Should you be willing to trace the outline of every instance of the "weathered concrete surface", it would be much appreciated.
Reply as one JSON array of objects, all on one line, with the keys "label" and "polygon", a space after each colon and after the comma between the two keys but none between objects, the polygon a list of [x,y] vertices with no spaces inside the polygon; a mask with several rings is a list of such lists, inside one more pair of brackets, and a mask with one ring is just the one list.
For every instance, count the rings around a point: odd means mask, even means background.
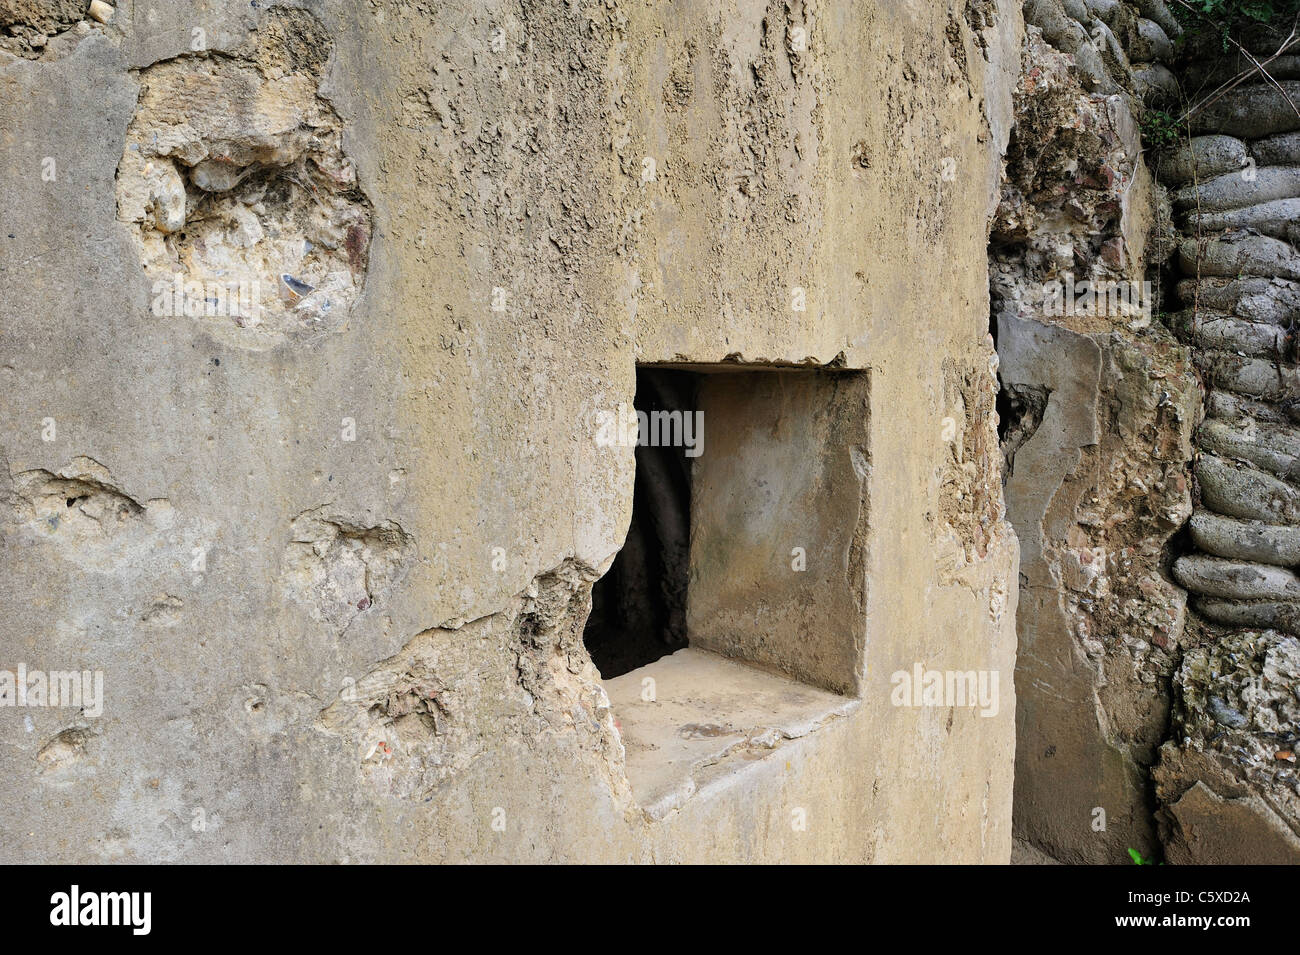
[{"label": "weathered concrete surface", "polygon": [[610,699],[625,746],[627,773],[635,798],[651,817],[659,820],[709,785],[730,785],[732,775],[745,770],[766,753],[807,735],[829,721],[842,718],[859,705],[856,701],[691,647],[607,682]]},{"label": "weathered concrete surface", "polygon": [[[1167,730],[1170,695],[1165,687],[1178,663],[1187,595],[1166,577],[1164,549],[1192,510],[1186,473],[1201,399],[1188,352],[1154,318],[1147,272],[1171,253],[1167,210],[1144,162],[1137,123],[1144,103],[1166,95],[1147,77],[1168,73],[1160,63],[1142,65],[1129,57],[1169,55],[1133,4],[1090,5],[1074,26],[1053,35],[1051,8],[1072,21],[1068,6],[1044,0],[1025,5],[1031,44],[1017,98],[1017,118],[991,250],[994,309],[1005,407],[1003,446],[1008,458],[1007,508],[1021,542],[1015,826],[1017,838],[1063,862],[1126,863],[1130,847],[1149,855],[1160,850],[1148,775]],[[1071,49],[1060,37],[1080,34],[1105,40]],[[1098,77],[1087,50],[1105,49],[1105,76]],[[1095,11],[1111,32],[1096,31]]]},{"label": "weathered concrete surface", "polygon": [[[71,27],[42,54],[0,64],[0,405],[4,406],[1,657],[34,668],[103,670],[106,702],[98,719],[54,708],[0,708],[0,855],[7,861],[1005,861],[1009,858],[1016,544],[1001,515],[999,458],[987,439],[993,395],[985,250],[1022,37],[1012,2],[687,3],[310,3],[332,46],[317,92],[335,115],[373,226],[361,292],[329,333],[242,346],[255,330],[151,312],[151,282],[116,206],[116,185],[147,70],[211,64],[192,44],[239,58],[269,21],[261,4],[161,2],[121,7],[107,27]],[[871,383],[860,705],[650,821],[629,786],[619,729],[580,639],[593,582],[622,544],[633,501],[631,449],[597,447],[590,417],[632,401],[635,361],[718,362],[727,356],[868,370]],[[1002,710],[992,719],[946,707],[893,707],[889,674],[913,665],[1002,672]],[[76,482],[68,525],[43,523],[61,481]],[[978,548],[952,529],[983,527]],[[57,179],[42,179],[43,157],[56,160]]]},{"label": "weathered concrete surface", "polygon": [[[999,320],[999,349],[1004,387],[1032,384],[1046,388],[1050,395],[1040,426],[1016,452],[1007,487],[1010,514],[1017,519],[1022,546],[1018,673],[1017,824],[1028,839],[1063,862],[1121,861],[1129,847],[1153,850],[1156,842],[1144,775],[1163,736],[1169,702],[1152,685],[1173,666],[1181,633],[1186,597],[1160,575],[1161,546],[1191,512],[1181,461],[1187,454],[1198,395],[1168,342],[1136,355],[1103,339],[1004,314]],[[1114,428],[1110,400],[1119,400],[1120,419],[1135,423]],[[1156,435],[1154,457],[1133,436]],[[1159,380],[1167,390],[1150,396],[1146,383]],[[1104,810],[1105,830],[1098,829],[1098,809]]]}]

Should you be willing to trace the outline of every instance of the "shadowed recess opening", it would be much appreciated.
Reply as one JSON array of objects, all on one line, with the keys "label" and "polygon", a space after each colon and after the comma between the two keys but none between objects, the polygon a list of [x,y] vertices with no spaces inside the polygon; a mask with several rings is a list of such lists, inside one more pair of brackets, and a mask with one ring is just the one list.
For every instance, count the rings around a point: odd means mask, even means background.
[{"label": "shadowed recess opening", "polygon": [[[670,435],[690,435],[680,425],[696,408],[698,375],[687,371],[642,367],[637,369],[634,409],[644,414],[650,426],[650,443],[636,446],[633,514],[626,540],[608,572],[593,586],[592,610],[584,631],[585,644],[603,679],[610,679],[650,663],[687,646],[686,605],[688,579],[692,458],[683,440],[667,441]],[[634,424],[627,429],[633,439],[637,436]]]}]

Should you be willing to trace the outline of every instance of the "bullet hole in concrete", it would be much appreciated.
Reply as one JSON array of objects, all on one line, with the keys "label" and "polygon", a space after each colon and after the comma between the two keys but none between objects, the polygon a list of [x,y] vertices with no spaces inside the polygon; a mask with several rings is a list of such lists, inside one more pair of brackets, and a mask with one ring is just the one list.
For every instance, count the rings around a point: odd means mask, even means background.
[{"label": "bullet hole in concrete", "polygon": [[342,330],[361,293],[369,260],[372,209],[343,145],[344,122],[320,89],[332,43],[324,26],[306,11],[278,8],[268,12],[246,44],[231,52],[178,57],[151,65],[139,73],[140,93],[117,174],[117,218],[133,227],[129,232],[151,284],[151,309],[157,317],[201,318],[222,340],[240,347],[267,348],[282,340],[314,341],[317,332]]},{"label": "bullet hole in concrete", "polygon": [[[625,543],[608,572],[594,585],[591,611],[584,633],[585,644],[603,678],[609,679],[650,663],[687,645],[685,617],[689,553],[691,459],[682,440],[674,446],[636,446],[633,515]],[[684,371],[643,367],[638,368],[634,410],[646,414],[646,424],[666,422],[685,438],[685,420],[696,408],[697,374]],[[624,426],[635,438],[635,426],[629,422]],[[652,431],[651,439],[663,436],[663,431]]]}]

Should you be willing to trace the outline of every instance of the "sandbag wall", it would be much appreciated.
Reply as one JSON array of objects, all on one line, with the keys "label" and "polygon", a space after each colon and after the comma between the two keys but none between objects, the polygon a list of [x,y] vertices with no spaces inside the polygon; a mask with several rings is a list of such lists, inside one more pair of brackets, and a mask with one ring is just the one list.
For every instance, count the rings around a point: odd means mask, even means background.
[{"label": "sandbag wall", "polygon": [[[1189,862],[1300,861],[1300,780],[1295,771],[1295,750],[1300,728],[1300,463],[1300,360],[1296,332],[1300,310],[1300,115],[1300,59],[1285,54],[1270,64],[1271,80],[1260,73],[1217,97],[1214,91],[1250,62],[1244,57],[1191,63],[1182,79],[1192,101],[1208,103],[1191,114],[1189,139],[1159,162],[1157,174],[1170,193],[1180,231],[1170,328],[1190,346],[1205,389],[1205,418],[1196,433],[1194,509],[1182,554],[1173,561],[1173,577],[1188,590],[1203,637],[1186,652],[1174,682],[1173,726],[1155,774],[1157,796],[1163,805],[1168,860]],[[1263,31],[1252,39],[1261,59],[1278,48]]]}]

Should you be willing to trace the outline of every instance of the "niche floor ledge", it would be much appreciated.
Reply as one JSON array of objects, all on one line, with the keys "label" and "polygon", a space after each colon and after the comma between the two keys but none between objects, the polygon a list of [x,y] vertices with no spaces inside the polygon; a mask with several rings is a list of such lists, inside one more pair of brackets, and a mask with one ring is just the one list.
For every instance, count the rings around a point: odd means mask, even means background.
[{"label": "niche floor ledge", "polygon": [[[736,773],[780,747],[785,741],[803,737],[828,721],[847,715],[860,701],[822,690],[699,649],[687,648],[605,682],[626,751],[627,774],[636,799],[650,819],[659,819],[677,808],[697,790]],[[643,699],[646,678],[654,679],[653,702]]]}]

